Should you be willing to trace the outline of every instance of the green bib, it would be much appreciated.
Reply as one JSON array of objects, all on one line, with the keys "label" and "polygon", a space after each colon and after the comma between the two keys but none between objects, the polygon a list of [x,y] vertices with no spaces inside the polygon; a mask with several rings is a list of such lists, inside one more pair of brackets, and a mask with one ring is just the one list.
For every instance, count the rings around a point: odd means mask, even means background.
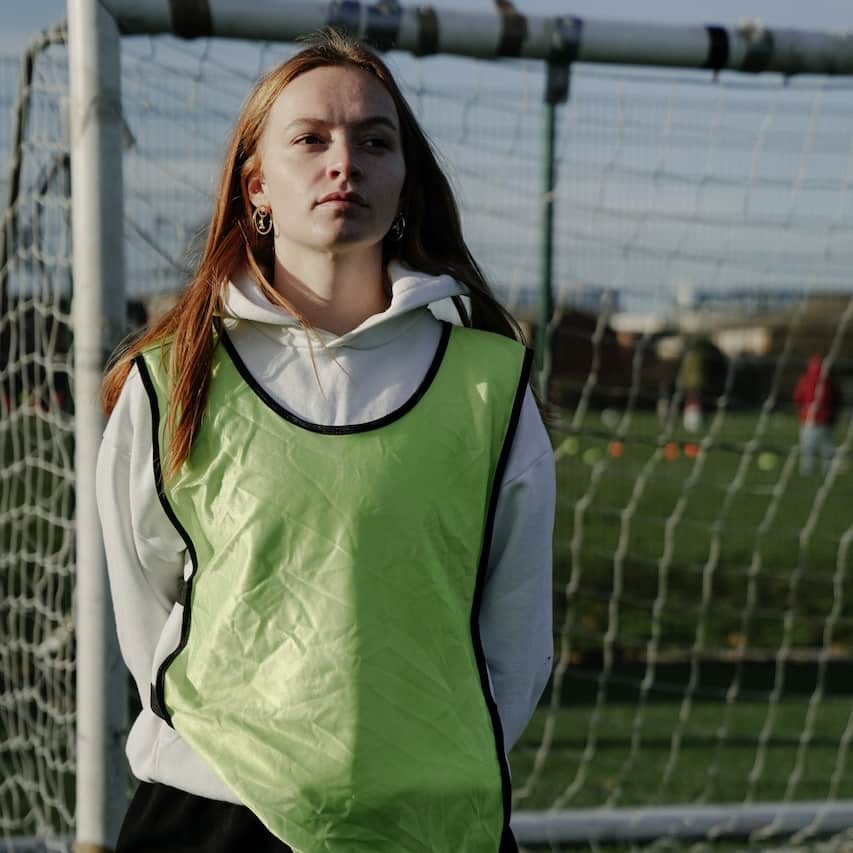
[{"label": "green bib", "polygon": [[403,407],[379,420],[355,426],[324,427],[308,423],[283,410],[253,379],[224,331],[215,349],[206,414],[189,458],[175,478],[163,486],[159,466],[169,447],[165,428],[168,386],[162,348],[150,349],[136,360],[151,403],[156,438],[154,465],[164,507],[186,543],[194,567],[176,607],[183,607],[181,641],[159,668],[152,694],[152,705],[274,834],[300,853],[495,853],[502,843],[515,850],[509,829],[510,783],[500,726],[477,628],[497,494],[528,378],[530,357],[519,344],[495,334],[444,325],[438,353],[420,387]]}]

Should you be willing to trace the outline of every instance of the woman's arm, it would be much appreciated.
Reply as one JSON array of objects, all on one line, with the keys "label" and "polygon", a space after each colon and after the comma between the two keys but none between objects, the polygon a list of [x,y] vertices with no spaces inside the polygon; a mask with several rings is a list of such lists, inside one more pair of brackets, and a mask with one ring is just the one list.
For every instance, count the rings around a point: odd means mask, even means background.
[{"label": "woman's arm", "polygon": [[553,451],[532,394],[528,388],[499,494],[487,576],[479,620],[481,638],[495,698],[501,718],[506,750],[510,750],[527,725],[550,676],[553,652],[552,621],[552,545],[556,489]]},{"label": "woman's arm", "polygon": [[143,706],[148,708],[154,650],[177,594],[183,572],[185,551],[183,542],[166,517],[159,502],[154,475],[150,408],[139,374],[134,366],[106,426],[99,453],[97,471],[97,501],[102,528],[118,636],[123,657],[136,683]]}]

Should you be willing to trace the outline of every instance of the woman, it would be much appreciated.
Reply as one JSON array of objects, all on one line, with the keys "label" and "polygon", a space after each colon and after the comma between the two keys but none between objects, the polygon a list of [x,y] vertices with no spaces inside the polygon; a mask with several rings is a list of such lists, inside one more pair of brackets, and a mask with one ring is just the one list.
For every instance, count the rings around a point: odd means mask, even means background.
[{"label": "woman", "polygon": [[527,383],[529,359],[464,244],[453,196],[420,128],[384,64],[363,45],[328,31],[261,80],[242,108],[227,155],[204,254],[197,273],[173,310],[117,358],[104,381],[104,405],[109,417],[99,460],[98,493],[120,644],[143,704],[126,744],[131,767],[141,783],[122,827],[119,851],[328,851],[334,853],[388,853],[516,850],[509,827],[510,785],[506,754],[528,721],[548,677],[551,657],[551,538],[554,504],[553,454]]}]

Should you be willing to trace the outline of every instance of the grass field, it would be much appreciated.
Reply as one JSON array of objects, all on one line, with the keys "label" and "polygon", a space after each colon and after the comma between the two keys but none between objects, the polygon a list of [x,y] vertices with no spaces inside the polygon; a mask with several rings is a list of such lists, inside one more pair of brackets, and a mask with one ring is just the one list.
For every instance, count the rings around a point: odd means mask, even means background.
[{"label": "grass field", "polygon": [[[727,414],[722,424],[701,435],[688,435],[679,428],[664,438],[653,414],[636,414],[617,448],[596,412],[590,412],[580,430],[553,432],[558,455],[558,509],[555,545],[556,624],[568,621],[573,649],[581,653],[601,648],[603,634],[610,632],[613,646],[628,656],[643,652],[654,632],[659,650],[744,648],[775,651],[784,640],[793,647],[817,647],[833,643],[839,653],[853,645],[848,570],[853,482],[846,463],[840,463],[830,485],[820,473],[804,478],[797,472],[797,421],[790,414],[772,414],[762,421],[754,414]],[[831,635],[825,636],[828,617],[832,616]]]},{"label": "grass field", "polygon": [[[631,744],[638,707],[619,703],[607,706],[596,723],[590,706],[567,707],[557,714],[555,737],[538,783],[521,797],[541,742],[546,713],[540,711],[511,755],[517,810],[545,810],[555,805],[565,809],[610,805],[621,807],[684,804],[706,804],[796,800],[853,799],[853,774],[845,771],[844,755],[839,761],[839,743],[851,717],[850,699],[835,697],[821,703],[816,734],[804,748],[800,740],[808,709],[806,700],[787,700],[778,706],[775,730],[760,753],[758,735],[767,720],[767,703],[743,701],[733,709],[725,742],[718,741],[721,718],[720,704],[703,702],[694,705],[684,734],[674,751],[673,732],[678,728],[679,705],[655,703],[647,707],[639,748],[632,755]],[[685,851],[785,850],[850,851],[852,846],[829,845],[818,837],[810,845],[786,846],[786,839],[725,839],[719,840],[659,839],[654,849]],[[593,849],[609,853],[648,848],[651,842],[641,845],[593,843],[548,849]],[[597,725],[597,736],[587,757],[583,754],[590,746],[590,730]]]},{"label": "grass field", "polygon": [[767,702],[743,700],[731,709],[725,739],[720,739],[724,710],[720,703],[701,701],[693,704],[679,740],[674,737],[682,710],[679,702],[647,704],[633,751],[638,706],[624,703],[607,704],[596,721],[594,705],[565,706],[557,713],[555,734],[539,780],[526,792],[524,788],[542,740],[546,711],[540,710],[511,755],[518,809],[547,809],[563,798],[565,808],[605,805],[624,806],[785,800],[821,800],[829,797],[853,800],[853,776],[838,748],[852,715],[850,697],[828,697],[820,704],[812,737],[807,744],[800,741],[808,712],[808,700],[789,698],[778,705],[773,730],[761,748],[759,735],[768,719]]},{"label": "grass field", "polygon": [[[848,544],[852,528],[853,479],[842,457],[828,480],[821,473],[800,477],[796,450],[799,427],[791,414],[728,413],[723,420],[706,419],[705,432],[694,436],[675,424],[668,434],[653,414],[639,413],[627,426],[591,410],[582,424],[551,430],[558,458],[558,507],[555,541],[555,641],[566,667],[559,684],[559,709],[549,716],[549,694],[511,756],[517,809],[530,809],[853,798],[853,774],[848,769],[846,743],[853,733],[853,669],[849,655],[853,644]],[[665,849],[691,849],[690,843],[673,843]],[[713,848],[744,849],[745,841]]]}]

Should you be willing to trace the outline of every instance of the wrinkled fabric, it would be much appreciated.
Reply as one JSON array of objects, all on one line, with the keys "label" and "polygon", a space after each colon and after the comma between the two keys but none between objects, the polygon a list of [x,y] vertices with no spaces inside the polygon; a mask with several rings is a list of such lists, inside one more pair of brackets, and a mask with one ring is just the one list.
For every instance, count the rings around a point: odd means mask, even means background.
[{"label": "wrinkled fabric", "polygon": [[[189,461],[165,491],[168,502],[193,545],[198,560],[188,587],[184,647],[168,657],[160,678],[166,708],[176,730],[279,838],[303,853],[495,852],[505,823],[501,738],[486,702],[486,671],[474,652],[475,596],[488,508],[521,377],[523,348],[504,337],[455,328],[436,376],[412,409],[361,432],[323,432],[290,422],[246,384],[221,344],[215,352],[207,414]],[[168,396],[158,349],[144,356],[163,413]],[[161,457],[168,452],[163,417],[160,423]]]}]

